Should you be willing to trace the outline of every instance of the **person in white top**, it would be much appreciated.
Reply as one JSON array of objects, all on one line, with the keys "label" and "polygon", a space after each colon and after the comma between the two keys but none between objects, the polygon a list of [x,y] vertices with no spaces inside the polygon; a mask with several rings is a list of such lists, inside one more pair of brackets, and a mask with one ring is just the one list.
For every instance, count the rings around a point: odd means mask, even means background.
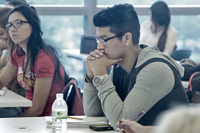
[{"label": "person in white top", "polygon": [[162,52],[165,54],[170,56],[174,49],[175,49],[177,37],[178,33],[176,29],[169,25],[170,23],[170,12],[168,7],[166,3],[162,1],[156,1],[150,8],[151,20],[147,20],[142,23],[140,33],[141,33],[140,40],[140,44],[145,44],[149,46],[157,46],[161,52]]},{"label": "person in white top", "polygon": [[179,106],[175,108],[168,110],[164,112],[160,115],[159,116],[156,121],[156,126],[144,126],[136,122],[137,121],[122,120],[118,122],[118,127],[124,127],[120,129],[120,133],[126,132],[131,133],[199,133],[200,129],[199,122],[200,124],[200,107],[197,103],[197,105],[191,106],[190,107],[186,106]]}]

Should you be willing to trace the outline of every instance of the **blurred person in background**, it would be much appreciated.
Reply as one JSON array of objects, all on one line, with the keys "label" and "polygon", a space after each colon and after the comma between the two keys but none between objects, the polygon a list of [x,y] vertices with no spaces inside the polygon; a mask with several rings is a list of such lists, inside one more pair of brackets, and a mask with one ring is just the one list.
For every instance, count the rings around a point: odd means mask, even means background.
[{"label": "blurred person in background", "polygon": [[170,22],[171,18],[170,15],[170,11],[167,4],[163,1],[156,1],[150,8],[150,12],[151,20],[147,20],[142,23],[140,33],[141,33],[140,40],[140,44],[145,44],[151,46],[157,46],[161,52],[165,54],[170,56],[173,51],[176,47],[177,36],[178,34],[177,30],[171,26],[170,27]]},{"label": "blurred person in background", "polygon": [[169,110],[164,112],[158,117],[155,125],[158,125],[156,126],[143,126],[140,124],[134,121],[124,120],[118,122],[118,126],[119,128],[122,124],[124,126],[121,130],[120,128],[120,132],[125,133],[123,132],[134,133],[199,133],[200,131],[200,125],[199,127],[200,119],[200,105],[197,105],[193,106],[189,106],[191,107],[185,106],[180,106]]},{"label": "blurred person in background", "polygon": [[199,133],[200,131],[200,125],[199,127],[200,119],[200,105],[196,104],[198,105],[194,105],[189,107],[182,106],[184,107],[175,108],[171,110],[164,112],[160,117],[160,119],[158,119],[158,128],[156,128],[155,133]]}]

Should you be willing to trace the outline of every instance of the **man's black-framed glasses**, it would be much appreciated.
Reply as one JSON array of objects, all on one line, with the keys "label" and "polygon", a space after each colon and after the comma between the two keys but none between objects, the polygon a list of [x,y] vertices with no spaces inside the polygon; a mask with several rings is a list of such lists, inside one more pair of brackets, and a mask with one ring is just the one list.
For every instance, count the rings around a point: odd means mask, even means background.
[{"label": "man's black-framed glasses", "polygon": [[102,39],[98,37],[95,38],[97,43],[101,42],[101,43],[105,45],[107,41],[108,41],[114,38],[122,36],[123,35],[116,35],[111,37],[110,37],[106,39]]},{"label": "man's black-framed glasses", "polygon": [[10,23],[6,24],[6,30],[8,30],[9,31],[12,26],[15,28],[17,28],[21,26],[23,22],[24,23],[29,23],[27,21],[23,21],[18,19],[19,20],[16,20],[12,23]]}]

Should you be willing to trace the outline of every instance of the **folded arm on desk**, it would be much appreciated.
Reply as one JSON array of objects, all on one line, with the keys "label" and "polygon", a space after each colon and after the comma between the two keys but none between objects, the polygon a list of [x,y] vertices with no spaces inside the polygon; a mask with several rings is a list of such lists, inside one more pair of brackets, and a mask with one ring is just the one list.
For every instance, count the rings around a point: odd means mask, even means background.
[{"label": "folded arm on desk", "polygon": [[16,66],[15,66],[9,61],[6,67],[3,71],[0,76],[0,89],[2,89],[4,87],[11,81],[16,77],[17,73],[17,71],[18,71]]},{"label": "folded arm on desk", "polygon": [[103,112],[101,106],[101,102],[98,96],[98,92],[94,85],[91,83],[85,83],[84,88],[83,98],[84,112],[86,116],[102,116],[103,114]]}]

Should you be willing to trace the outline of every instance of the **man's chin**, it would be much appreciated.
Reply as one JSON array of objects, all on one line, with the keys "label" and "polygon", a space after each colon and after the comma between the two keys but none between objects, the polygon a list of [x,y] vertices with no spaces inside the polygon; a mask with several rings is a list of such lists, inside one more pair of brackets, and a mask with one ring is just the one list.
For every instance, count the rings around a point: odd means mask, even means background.
[{"label": "man's chin", "polygon": [[109,55],[104,53],[107,58],[110,59]]},{"label": "man's chin", "polygon": [[111,55],[104,53],[107,58],[111,60],[115,59],[111,56]]}]

